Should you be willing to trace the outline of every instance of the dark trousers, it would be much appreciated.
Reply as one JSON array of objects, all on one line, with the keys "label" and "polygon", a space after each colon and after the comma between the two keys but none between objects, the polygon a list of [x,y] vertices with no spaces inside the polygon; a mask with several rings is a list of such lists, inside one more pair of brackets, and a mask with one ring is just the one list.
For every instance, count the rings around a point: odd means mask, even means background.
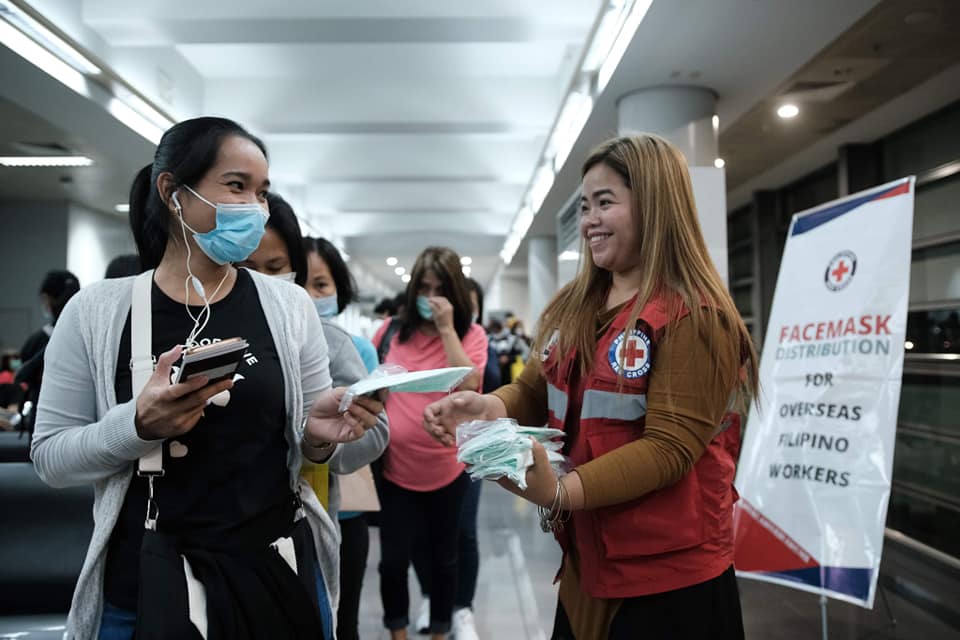
[{"label": "dark trousers", "polygon": [[[743,640],[744,633],[739,595],[733,566],[716,578],[702,583],[667,592],[625,599],[613,619],[607,640],[632,640],[639,637],[652,640]],[[551,640],[574,640],[569,621],[562,605],[558,602],[554,628]]]},{"label": "dark trousers", "polygon": [[422,492],[406,490],[383,477],[380,488],[381,512],[381,539],[380,590],[384,613],[384,625],[391,630],[407,628],[409,620],[408,572],[415,542],[422,535],[428,543],[431,585],[435,594],[431,599],[431,633],[446,633],[450,631],[457,574],[457,542],[461,505],[470,480],[462,473],[450,484],[434,491]]},{"label": "dark trousers", "polygon": [[369,545],[369,533],[365,514],[339,521],[342,537],[340,552],[341,569],[340,574],[340,599],[338,613],[337,640],[358,640],[358,615],[364,574],[366,568]]},{"label": "dark trousers", "polygon": [[[460,526],[458,540],[458,566],[457,583],[454,601],[454,609],[471,608],[475,594],[479,567],[479,555],[477,529],[477,521],[480,497],[483,480],[471,481],[463,500],[460,515]],[[431,584],[427,561],[429,550],[427,541],[422,537],[415,544],[413,563],[422,593],[426,598],[431,596]]]}]

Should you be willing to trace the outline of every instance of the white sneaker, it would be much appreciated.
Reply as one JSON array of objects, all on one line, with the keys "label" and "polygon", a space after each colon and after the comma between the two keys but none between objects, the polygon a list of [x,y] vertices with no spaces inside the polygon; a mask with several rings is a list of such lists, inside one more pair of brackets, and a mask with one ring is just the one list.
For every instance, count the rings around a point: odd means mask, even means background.
[{"label": "white sneaker", "polygon": [[429,632],[430,624],[430,600],[428,597],[423,599],[418,616],[417,616],[415,625],[418,633],[421,634],[426,634]]},{"label": "white sneaker", "polygon": [[469,608],[460,608],[453,613],[452,624],[452,633],[455,640],[479,640],[472,612]]}]

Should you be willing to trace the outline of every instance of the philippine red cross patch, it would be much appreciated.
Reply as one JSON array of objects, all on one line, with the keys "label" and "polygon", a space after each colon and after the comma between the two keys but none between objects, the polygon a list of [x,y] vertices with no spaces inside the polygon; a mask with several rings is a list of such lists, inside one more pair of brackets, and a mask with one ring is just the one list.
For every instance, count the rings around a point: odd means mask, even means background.
[{"label": "philippine red cross patch", "polygon": [[626,331],[620,334],[613,342],[608,352],[608,361],[615,374],[620,375],[622,370],[623,376],[628,379],[640,378],[649,372],[651,362],[650,355],[650,340],[640,329],[636,329],[628,336]]}]

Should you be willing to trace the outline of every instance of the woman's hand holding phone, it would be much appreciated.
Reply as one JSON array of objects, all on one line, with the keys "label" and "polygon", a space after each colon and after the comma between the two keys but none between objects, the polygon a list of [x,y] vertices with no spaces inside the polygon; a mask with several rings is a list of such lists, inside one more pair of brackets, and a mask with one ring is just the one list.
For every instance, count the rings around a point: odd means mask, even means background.
[{"label": "woman's hand holding phone", "polygon": [[180,358],[183,349],[178,345],[160,356],[155,369],[136,401],[136,412],[135,425],[139,437],[145,440],[159,440],[181,435],[192,430],[202,416],[209,399],[225,390],[232,388],[233,384],[232,378],[209,384],[205,376],[197,376],[177,384],[170,383],[173,364]]}]

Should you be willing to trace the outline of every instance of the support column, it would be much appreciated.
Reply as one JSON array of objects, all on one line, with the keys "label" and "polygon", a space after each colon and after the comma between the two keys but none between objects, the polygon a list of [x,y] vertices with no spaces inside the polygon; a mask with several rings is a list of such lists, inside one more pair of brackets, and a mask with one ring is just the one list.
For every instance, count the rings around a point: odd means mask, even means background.
[{"label": "support column", "polygon": [[714,125],[716,94],[709,89],[689,86],[667,86],[643,89],[624,95],[618,102],[618,129],[621,136],[644,132],[657,134],[677,146],[687,159],[699,218],[709,252],[724,282],[727,283],[727,260],[725,171],[713,165],[718,156],[718,127]]},{"label": "support column", "polygon": [[529,301],[529,324],[526,328],[531,335],[534,329],[533,325],[537,320],[557,289],[557,257],[556,238],[543,236],[528,238],[528,276],[527,280]]}]

